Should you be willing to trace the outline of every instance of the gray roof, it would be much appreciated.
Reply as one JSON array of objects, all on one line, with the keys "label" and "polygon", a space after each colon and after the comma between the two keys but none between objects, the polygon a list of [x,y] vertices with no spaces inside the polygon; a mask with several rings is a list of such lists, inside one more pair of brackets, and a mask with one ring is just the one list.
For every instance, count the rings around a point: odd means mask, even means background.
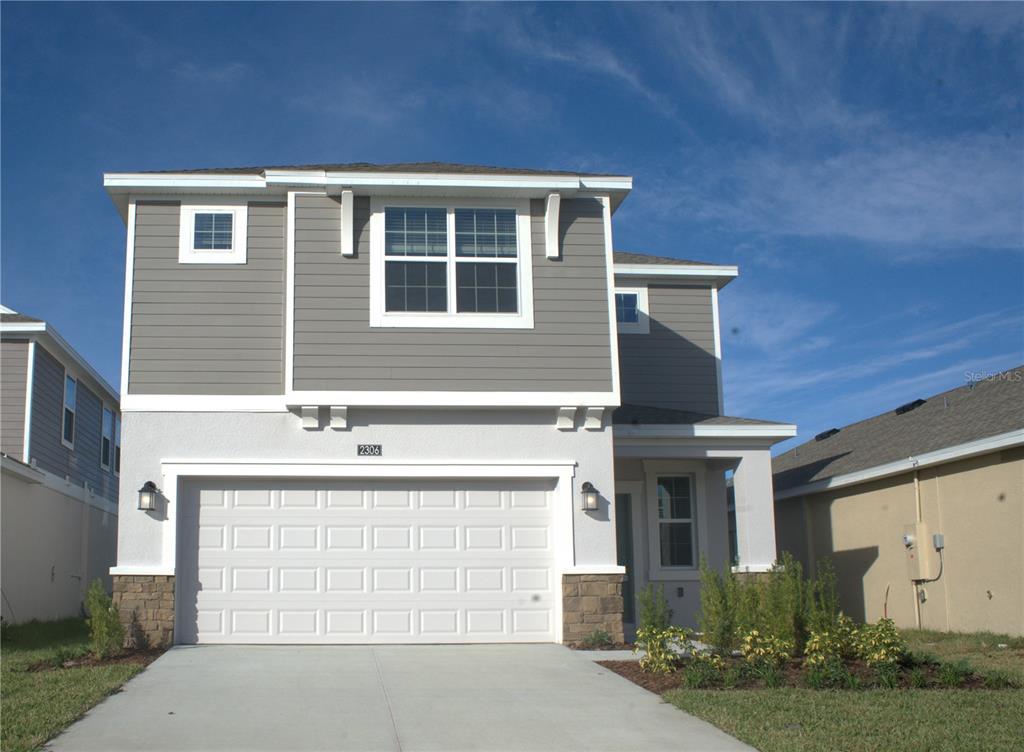
[{"label": "gray roof", "polygon": [[336,172],[380,172],[442,174],[494,174],[517,175],[552,175],[594,177],[610,177],[619,175],[611,173],[590,173],[574,171],[506,167],[440,162],[423,162],[382,164],[358,162],[348,163],[290,165],[206,168],[144,171],[153,174],[163,173],[184,174],[226,174],[259,175],[268,170],[287,170],[298,171],[302,170]]},{"label": "gray roof", "polygon": [[0,322],[7,323],[42,323],[41,319],[34,318],[20,313],[0,313]]},{"label": "gray roof", "polygon": [[712,262],[708,262],[691,260],[631,252],[619,251],[614,251],[614,262],[628,264],[662,264],[696,266],[713,266],[717,265]]},{"label": "gray roof", "polygon": [[785,424],[755,419],[717,415],[712,415],[666,408],[629,404],[623,404],[613,412],[613,425],[763,425],[768,426]]},{"label": "gray roof", "polygon": [[1024,424],[1024,365],[980,381],[929,397],[923,404],[899,414],[894,410],[842,428],[833,435],[808,441],[773,459],[774,484],[776,491],[792,488],[828,478],[855,472],[1023,428]]}]

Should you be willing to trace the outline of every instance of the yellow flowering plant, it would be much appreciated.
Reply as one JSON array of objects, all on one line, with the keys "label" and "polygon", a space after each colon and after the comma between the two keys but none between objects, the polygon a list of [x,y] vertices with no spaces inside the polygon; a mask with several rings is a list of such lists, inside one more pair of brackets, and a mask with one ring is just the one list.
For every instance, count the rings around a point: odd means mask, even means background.
[{"label": "yellow flowering plant", "polygon": [[858,630],[850,618],[841,613],[830,627],[812,630],[805,647],[805,664],[809,667],[818,667],[833,659],[845,661],[857,656],[859,635]]},{"label": "yellow flowering plant", "polygon": [[634,646],[634,652],[645,652],[639,662],[641,669],[650,673],[667,674],[672,672],[676,667],[678,657],[686,645],[691,634],[690,630],[675,626],[663,627],[642,627],[638,629]]},{"label": "yellow flowering plant", "polygon": [[794,648],[793,642],[765,634],[756,629],[748,632],[741,640],[741,652],[748,664],[779,667],[792,656]]},{"label": "yellow flowering plant", "polygon": [[857,656],[873,667],[893,665],[899,662],[905,655],[907,651],[906,643],[891,619],[881,619],[875,624],[864,625],[857,631],[856,642],[856,648]]}]

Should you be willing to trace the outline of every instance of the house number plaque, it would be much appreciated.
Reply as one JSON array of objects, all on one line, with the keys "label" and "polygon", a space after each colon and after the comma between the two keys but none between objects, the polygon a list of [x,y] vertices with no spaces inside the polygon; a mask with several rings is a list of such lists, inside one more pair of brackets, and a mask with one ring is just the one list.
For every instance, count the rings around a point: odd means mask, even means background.
[{"label": "house number plaque", "polygon": [[359,444],[357,447],[357,456],[382,456],[382,444]]}]

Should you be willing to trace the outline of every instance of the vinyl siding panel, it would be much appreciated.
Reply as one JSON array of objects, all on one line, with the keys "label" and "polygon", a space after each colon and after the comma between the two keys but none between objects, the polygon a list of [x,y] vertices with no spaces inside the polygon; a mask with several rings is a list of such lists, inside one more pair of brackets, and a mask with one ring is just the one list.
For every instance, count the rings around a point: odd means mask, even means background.
[{"label": "vinyl siding panel", "polygon": [[370,198],[357,196],[354,209],[357,254],[350,259],[340,256],[340,207],[335,197],[298,196],[296,204],[295,315],[295,390],[550,391],[611,391],[611,363],[602,203],[592,199],[564,200],[559,217],[564,252],[561,260],[546,259],[543,234],[543,201],[531,201],[535,329],[423,329],[369,328],[369,239]]},{"label": "vinyl siding panel", "polygon": [[[31,428],[31,458],[41,468],[62,477],[66,476],[77,485],[88,485],[97,494],[116,501],[118,497],[118,480],[114,473],[100,466],[103,401],[81,378],[78,382],[74,442],[74,448],[70,449],[61,442],[65,367],[37,342],[35,349]],[[107,405],[115,410],[117,406]]]},{"label": "vinyl siding panel", "polygon": [[138,202],[136,209],[135,244],[128,393],[134,394],[283,394],[285,298],[285,237],[286,213],[285,204],[249,203],[247,222],[247,259],[245,265],[179,264],[178,257],[180,206],[175,202]]},{"label": "vinyl siding panel", "polygon": [[711,289],[706,287],[648,286],[650,334],[619,334],[620,383],[623,402],[691,411],[708,414],[718,414],[718,391]]},{"label": "vinyl siding panel", "polygon": [[0,345],[0,451],[19,460],[23,459],[24,424],[26,396],[28,341],[3,341]]}]

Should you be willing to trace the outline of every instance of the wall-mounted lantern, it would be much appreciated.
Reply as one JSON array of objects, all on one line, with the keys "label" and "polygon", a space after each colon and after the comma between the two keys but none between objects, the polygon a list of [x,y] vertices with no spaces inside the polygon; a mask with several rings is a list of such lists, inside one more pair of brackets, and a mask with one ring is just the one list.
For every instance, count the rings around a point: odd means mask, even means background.
[{"label": "wall-mounted lantern", "polygon": [[146,481],[142,488],[139,489],[138,509],[144,511],[156,511],[157,496],[160,491],[155,484],[151,481]]},{"label": "wall-mounted lantern", "polygon": [[597,511],[599,508],[599,501],[600,495],[598,490],[588,481],[583,483],[581,488],[582,508],[585,511]]}]

